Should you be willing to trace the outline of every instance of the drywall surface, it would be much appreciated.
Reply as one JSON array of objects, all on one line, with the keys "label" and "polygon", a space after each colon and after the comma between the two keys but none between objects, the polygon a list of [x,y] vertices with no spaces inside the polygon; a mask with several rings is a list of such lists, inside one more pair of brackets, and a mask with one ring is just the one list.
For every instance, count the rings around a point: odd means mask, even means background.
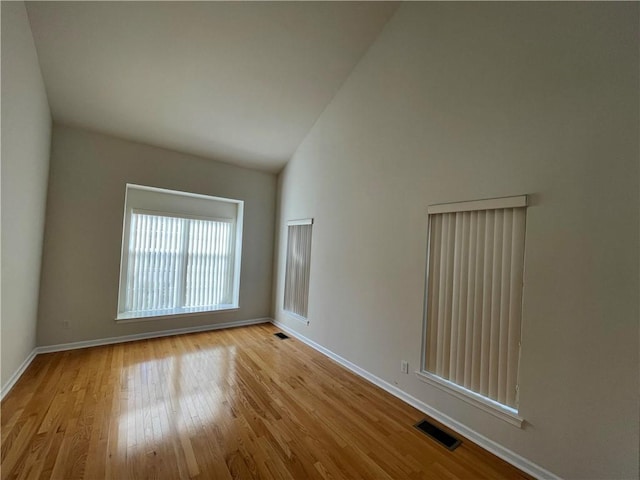
[{"label": "drywall surface", "polygon": [[24,2],[1,2],[2,27],[1,134],[1,201],[2,205],[1,226],[1,273],[2,277],[1,296],[1,383],[3,388],[27,358],[36,345],[36,327],[38,294],[44,225],[51,130],[51,115],[26,12]]},{"label": "drywall surface", "polygon": [[28,10],[55,121],[79,126],[146,143],[275,172],[281,169],[398,5],[394,2],[235,2],[223,1],[186,2],[28,2]]},{"label": "drywall surface", "polygon": [[[278,321],[552,473],[565,478],[638,478],[638,220],[638,3],[412,3],[402,5],[312,129],[279,178],[278,242],[276,259],[275,316]],[[399,371],[401,360],[408,360],[412,372],[420,368],[426,252],[427,205],[505,196],[530,194],[527,222],[519,412],[527,422],[522,430]],[[314,217],[308,327],[282,312],[287,219]]]},{"label": "drywall surface", "polygon": [[[269,316],[271,303],[273,240],[276,181],[275,175],[118,139],[113,137],[56,124],[53,130],[51,164],[38,329],[38,345],[48,345],[259,318]],[[118,287],[125,193],[126,183],[136,184],[235,199],[244,201],[243,245],[240,286],[240,309],[232,311],[163,318],[133,323],[116,323]]]}]

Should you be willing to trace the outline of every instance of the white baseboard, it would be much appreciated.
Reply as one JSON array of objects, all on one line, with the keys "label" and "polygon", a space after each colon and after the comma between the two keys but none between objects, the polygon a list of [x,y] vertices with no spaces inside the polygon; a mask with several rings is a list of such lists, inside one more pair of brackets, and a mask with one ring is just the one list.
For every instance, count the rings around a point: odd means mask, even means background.
[{"label": "white baseboard", "polygon": [[129,335],[92,340],[67,343],[54,345],[42,346],[34,348],[27,358],[6,384],[2,388],[0,394],[0,400],[5,397],[26,370],[36,355],[43,353],[48,353],[78,349],[148,339],[191,333],[252,325],[271,322],[271,318],[260,318],[246,320],[175,329]]},{"label": "white baseboard", "polygon": [[259,318],[253,319],[222,323],[166,330],[136,334],[92,340],[37,347],[37,353],[49,353],[77,349],[142,340],[191,333],[215,330],[266,323],[270,322],[271,318]]},{"label": "white baseboard", "polygon": [[0,401],[6,396],[26,370],[36,356],[38,352],[36,346],[30,353],[24,361],[7,382],[2,388],[0,392]]},{"label": "white baseboard", "polygon": [[349,370],[379,387],[429,416],[514,466],[536,478],[556,480],[561,480],[556,475],[512,451],[478,433],[452,418],[444,414],[393,385],[365,370],[297,332],[278,321],[271,319],[272,323],[289,334],[340,364]]}]

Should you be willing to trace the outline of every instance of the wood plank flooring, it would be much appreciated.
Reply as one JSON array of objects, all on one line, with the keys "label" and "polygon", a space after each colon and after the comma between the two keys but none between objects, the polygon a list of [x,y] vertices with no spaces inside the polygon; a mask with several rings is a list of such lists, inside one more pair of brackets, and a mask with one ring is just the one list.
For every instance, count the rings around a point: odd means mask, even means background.
[{"label": "wood plank flooring", "polygon": [[295,339],[278,340],[274,325],[261,325],[178,336],[78,350],[38,355],[1,406],[1,477],[28,479],[251,479],[256,478],[273,479],[520,479],[529,477],[468,441],[452,453],[412,427],[424,415]]}]

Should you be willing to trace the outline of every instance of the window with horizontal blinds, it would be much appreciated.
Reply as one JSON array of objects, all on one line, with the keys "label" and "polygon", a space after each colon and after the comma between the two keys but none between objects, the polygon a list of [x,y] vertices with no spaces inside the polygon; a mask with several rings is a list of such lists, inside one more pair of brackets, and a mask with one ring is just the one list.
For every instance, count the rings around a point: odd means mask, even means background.
[{"label": "window with horizontal blinds", "polygon": [[518,407],[518,371],[520,350],[526,209],[526,197],[511,197],[502,199],[435,206],[429,208],[429,246],[427,278],[424,371],[514,410]]},{"label": "window with horizontal blinds", "polygon": [[311,251],[312,219],[288,222],[286,266],[285,271],[284,310],[292,313],[306,320],[308,313],[309,280],[310,274],[310,255]]},{"label": "window with horizontal blinds", "polygon": [[[191,194],[129,185],[127,190],[118,312],[117,320],[238,308],[238,298],[242,212],[242,201],[194,195],[195,202],[191,203]],[[156,211],[138,207],[158,206],[161,202],[163,208],[174,211]],[[202,214],[225,214],[225,218],[207,217]],[[176,197],[175,209],[171,203],[172,195]]]}]

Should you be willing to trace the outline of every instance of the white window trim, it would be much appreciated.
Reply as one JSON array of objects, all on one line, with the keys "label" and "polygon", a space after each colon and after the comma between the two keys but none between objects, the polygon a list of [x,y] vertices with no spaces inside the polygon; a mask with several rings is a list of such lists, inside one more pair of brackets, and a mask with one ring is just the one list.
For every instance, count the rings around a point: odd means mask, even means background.
[{"label": "white window trim", "polygon": [[521,428],[525,420],[518,415],[517,411],[483,396],[440,377],[428,371],[421,370],[415,372],[416,376],[422,381],[454,396],[459,399],[511,424]]},{"label": "white window trim", "polygon": [[284,313],[291,317],[291,318],[300,322],[306,325],[309,325],[309,319],[295,313],[291,311],[283,309]]},{"label": "white window trim", "polygon": [[[239,306],[242,248],[242,240],[244,212],[244,201],[233,199],[140,185],[127,183],[125,189],[125,195],[122,236],[117,310],[115,323],[129,323],[197,315],[238,310]],[[209,220],[223,221],[228,222],[229,218],[221,218],[153,211],[153,210],[128,207],[127,197],[130,189],[135,189],[177,195],[181,196],[236,204],[237,212],[235,221],[231,218],[231,222],[235,223],[235,250],[233,288],[233,303],[218,305],[214,308],[210,307],[181,307],[173,309],[136,312],[120,312],[123,299],[123,281],[126,277],[128,262],[126,251],[128,247],[128,237],[130,225],[130,212],[148,212],[158,215]]]},{"label": "white window trim", "polygon": [[513,208],[526,207],[528,203],[527,195],[514,196],[470,201],[436,204],[428,206],[427,210],[428,214],[435,214],[459,212],[482,210]]},{"label": "white window trim", "polygon": [[313,223],[313,218],[309,218],[305,219],[293,220],[287,221],[287,226],[304,225],[312,225]]},{"label": "white window trim", "polygon": [[148,311],[136,312],[135,314],[127,313],[120,314],[114,319],[118,323],[135,323],[172,318],[197,316],[209,314],[222,313],[233,311],[238,311],[239,307],[231,305],[224,305],[219,308],[213,309],[209,307],[190,307],[157,311]]}]

